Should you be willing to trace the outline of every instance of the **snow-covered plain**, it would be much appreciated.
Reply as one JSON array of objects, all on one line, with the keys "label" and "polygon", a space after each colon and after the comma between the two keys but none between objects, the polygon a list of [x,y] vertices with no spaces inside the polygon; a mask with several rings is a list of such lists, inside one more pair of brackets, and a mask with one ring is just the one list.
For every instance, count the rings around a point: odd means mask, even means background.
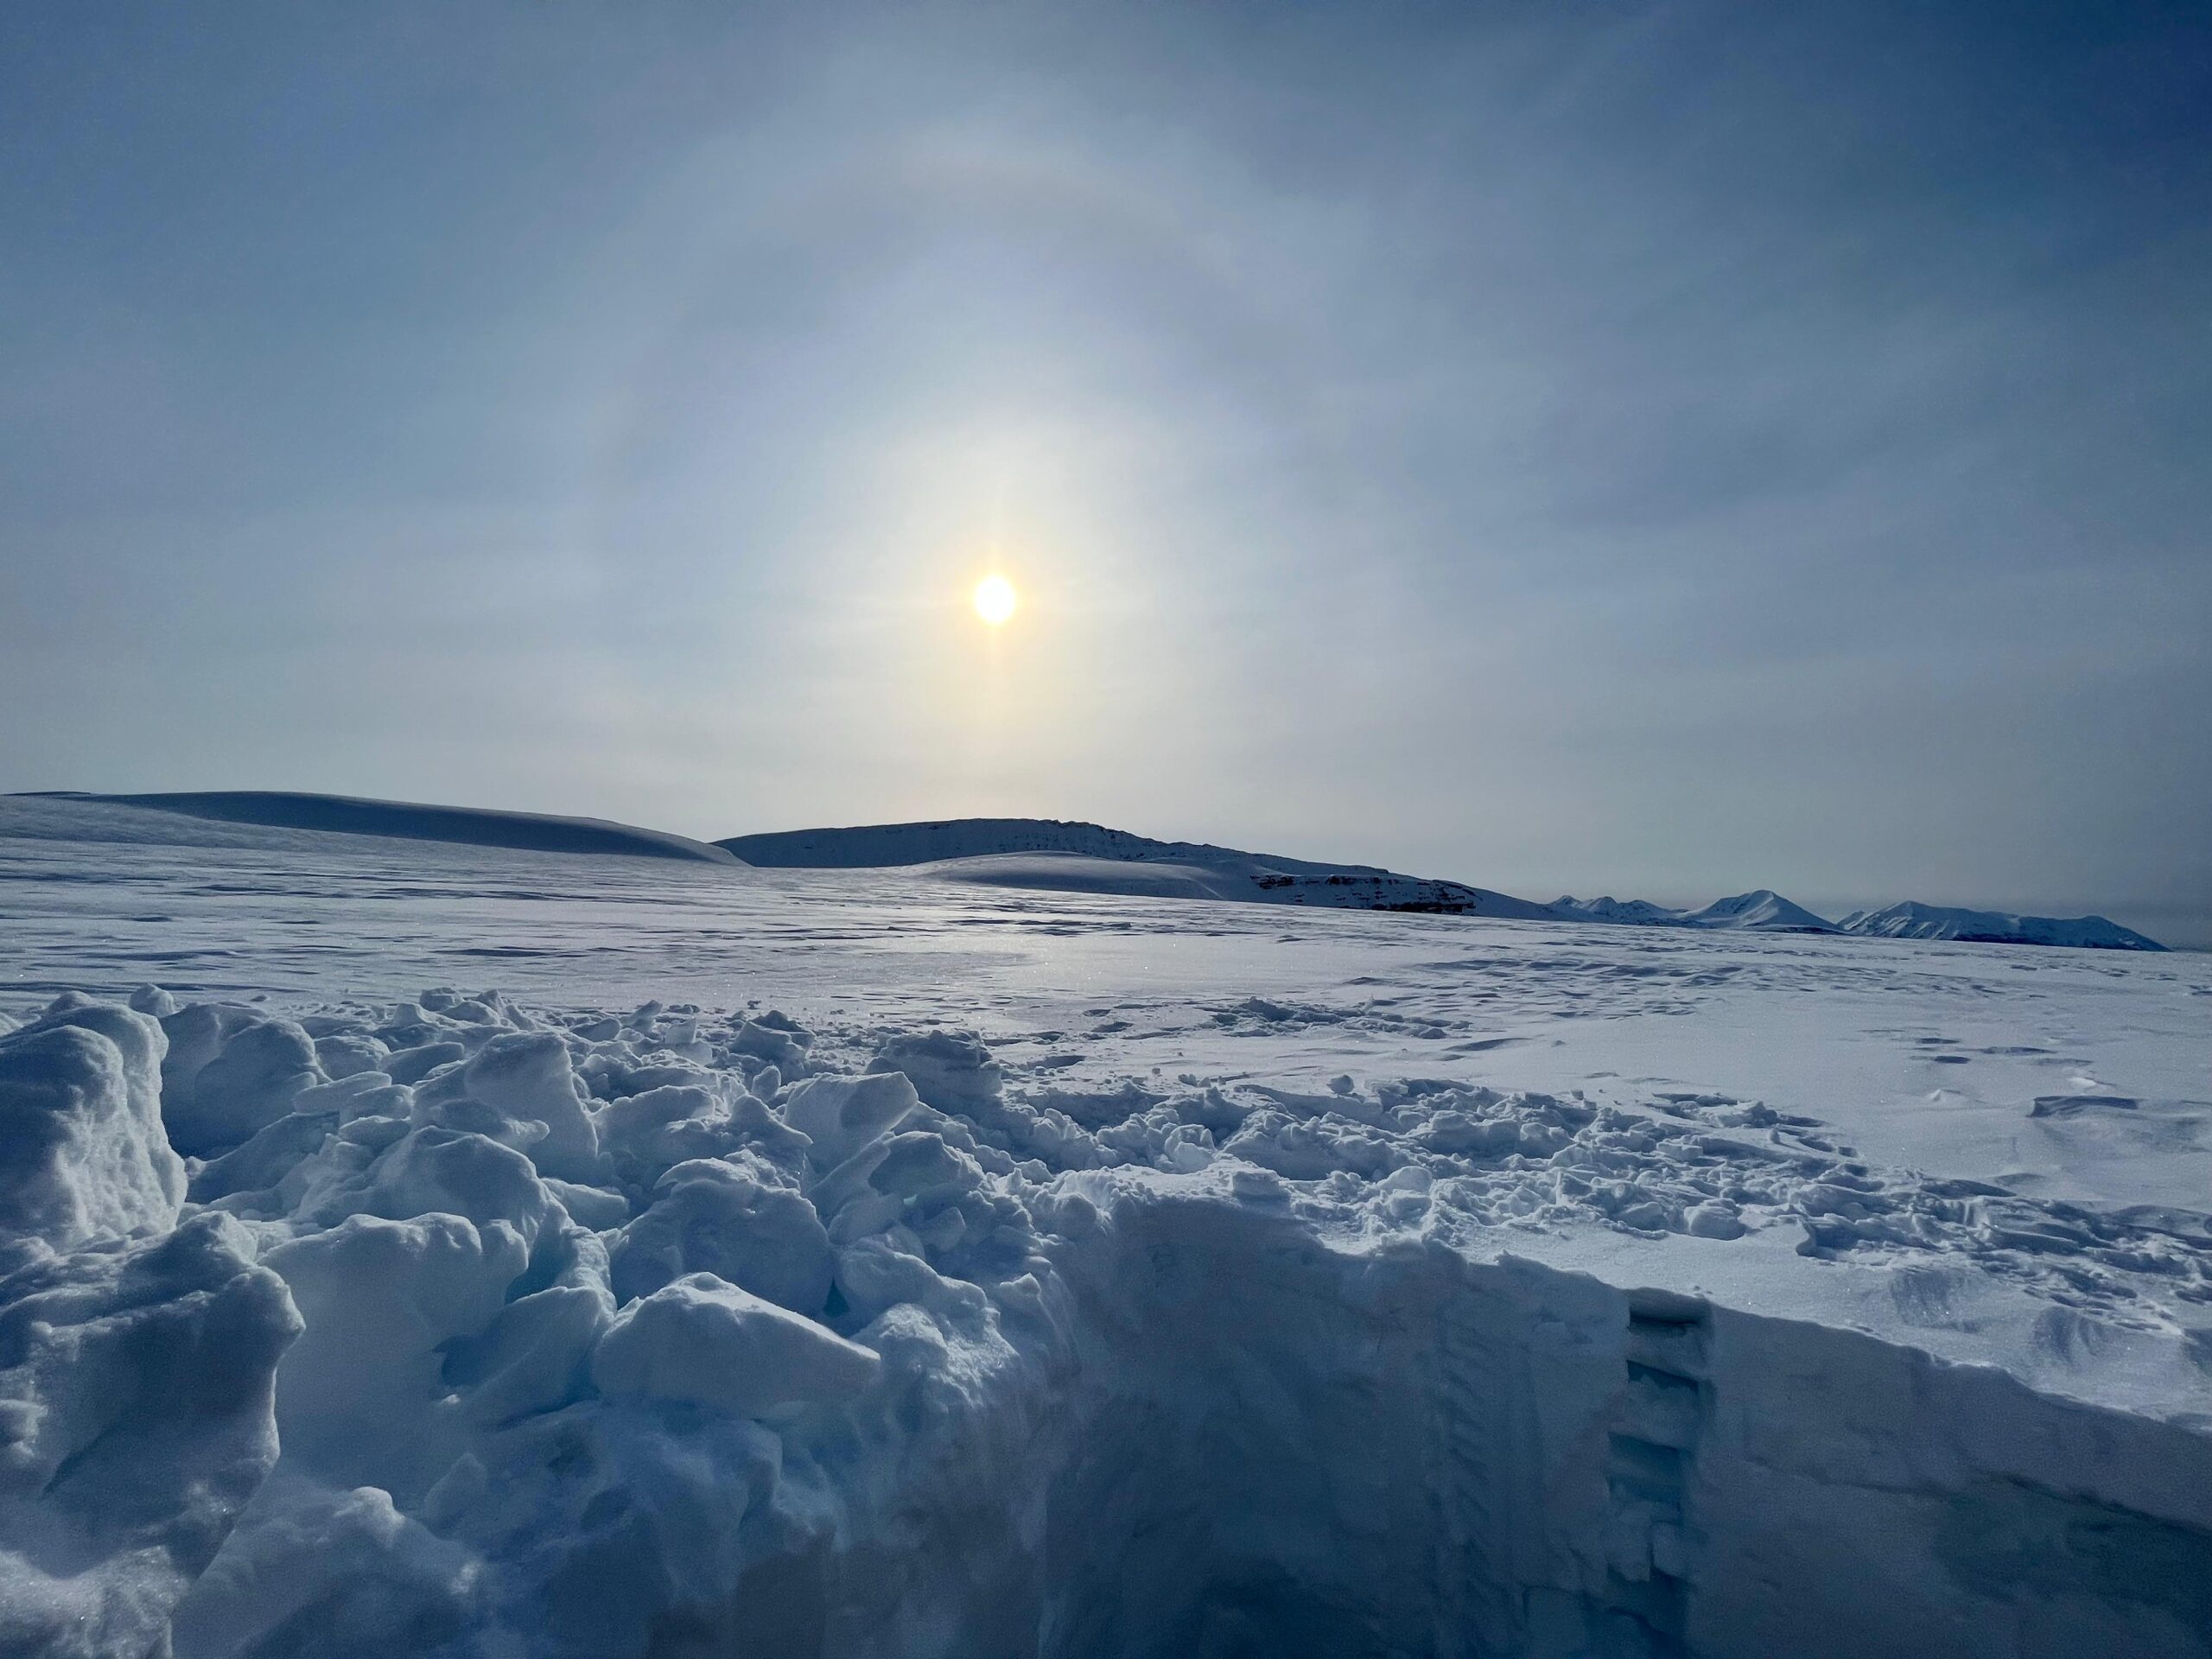
[{"label": "snow-covered plain", "polygon": [[211,823],[180,832],[124,807],[0,804],[0,1650],[56,1653],[1056,1655],[2208,1654],[2212,1635],[2212,957],[1224,905],[957,884],[907,870],[803,871],[391,842]]}]

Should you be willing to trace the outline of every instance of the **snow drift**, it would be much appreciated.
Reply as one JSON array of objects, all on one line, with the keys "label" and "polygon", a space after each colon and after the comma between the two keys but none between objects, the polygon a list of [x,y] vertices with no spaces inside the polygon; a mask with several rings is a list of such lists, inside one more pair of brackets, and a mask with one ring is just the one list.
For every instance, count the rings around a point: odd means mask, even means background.
[{"label": "snow drift", "polygon": [[2106,1341],[2174,1344],[2161,1309],[2212,1294],[2203,1242],[2175,1216],[2086,1224],[2058,1206],[1854,1162],[1808,1122],[1719,1099],[1669,1097],[1650,1114],[1421,1079],[1312,1096],[1196,1082],[1103,1099],[1018,1088],[976,1036],[922,1026],[842,1044],[781,1016],[662,1007],[550,1015],[455,991],[291,1017],[143,992],[129,1008],[67,996],[0,1040],[0,1168],[10,1272],[1,1281],[0,1639],[10,1651],[203,1655],[797,1653],[855,1656],[2198,1654],[2212,1652],[2212,1436],[2032,1390],[2010,1374],[1678,1291],[1626,1287],[1518,1254],[1567,1233],[1727,1254],[1791,1238],[1803,1273],[1863,1253],[1951,1285],[2000,1280],[2085,1341],[2084,1298],[2112,1314]]}]

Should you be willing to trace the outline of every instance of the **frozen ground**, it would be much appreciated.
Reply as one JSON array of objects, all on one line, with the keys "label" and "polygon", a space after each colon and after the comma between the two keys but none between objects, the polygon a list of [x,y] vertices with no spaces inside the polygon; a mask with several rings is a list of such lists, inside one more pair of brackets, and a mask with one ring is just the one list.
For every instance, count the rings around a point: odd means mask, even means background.
[{"label": "frozen ground", "polygon": [[914,873],[785,871],[393,842],[213,824],[198,846],[123,841],[127,810],[10,804],[0,819],[0,1007],[29,1024],[0,1041],[0,1211],[16,1269],[0,1286],[0,1649],[182,1653],[1486,1654],[2212,1652],[2212,957],[1239,906],[962,885]]}]

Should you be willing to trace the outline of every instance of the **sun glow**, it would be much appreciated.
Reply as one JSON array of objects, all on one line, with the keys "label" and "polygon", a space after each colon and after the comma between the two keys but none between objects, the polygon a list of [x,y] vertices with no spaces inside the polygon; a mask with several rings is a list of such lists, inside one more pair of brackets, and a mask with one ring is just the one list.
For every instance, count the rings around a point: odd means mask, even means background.
[{"label": "sun glow", "polygon": [[988,624],[995,626],[1004,624],[1014,613],[1017,604],[1017,596],[1012,584],[1001,576],[992,574],[977,583],[973,594],[973,603],[977,614]]}]

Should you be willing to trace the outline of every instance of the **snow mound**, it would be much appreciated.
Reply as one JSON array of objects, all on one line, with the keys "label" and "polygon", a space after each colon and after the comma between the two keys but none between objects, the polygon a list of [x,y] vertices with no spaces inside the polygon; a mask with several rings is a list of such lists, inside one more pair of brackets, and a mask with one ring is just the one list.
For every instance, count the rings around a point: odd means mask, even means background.
[{"label": "snow mound", "polygon": [[1853,912],[1839,925],[1844,932],[1886,938],[2163,951],[2164,945],[2099,915],[2061,918],[1942,906],[1905,901],[1876,912]]},{"label": "snow mound", "polygon": [[1034,819],[967,819],[913,823],[794,831],[735,837],[716,842],[750,864],[779,868],[848,868],[919,866],[932,878],[977,885],[1176,899],[1221,899],[1329,907],[1474,915],[1511,919],[1550,919],[1549,907],[1465,884],[1402,875],[1374,867],[1320,863],[1198,843],[1162,842],[1090,823]]},{"label": "snow mound", "polygon": [[[21,801],[79,804],[270,829],[559,853],[612,855],[726,863],[739,861],[724,849],[668,833],[596,819],[284,791],[209,791],[110,795],[66,793],[10,798]],[[162,827],[157,823],[129,838],[159,839]]]},{"label": "snow mound", "polygon": [[[35,1653],[638,1656],[673,1651],[925,1656],[1674,1656],[1952,1651],[2212,1655],[2212,1435],[2183,1412],[2134,1415],[2030,1386],[2028,1376],[2201,1377],[2212,1243],[2203,1217],[2164,1208],[2113,1215],[1866,1162],[1815,1120],[1715,1095],[1654,1094],[1634,1107],[1414,1077],[1306,1094],[1225,1077],[1063,1095],[974,1033],[932,1025],[808,1028],[779,1014],[663,1007],[549,1013],[444,990],[281,1018],[143,993],[143,1012],[67,997],[0,1045],[16,1061],[0,1181],[35,1221],[0,1295],[0,1646]],[[1910,1344],[1789,1317],[1871,1284]],[[199,1144],[184,1204],[162,1128],[175,1119]],[[1281,1024],[1298,1011],[1255,996],[1227,1017]],[[1929,1351],[1956,1344],[2003,1363],[1951,1364]]]}]

